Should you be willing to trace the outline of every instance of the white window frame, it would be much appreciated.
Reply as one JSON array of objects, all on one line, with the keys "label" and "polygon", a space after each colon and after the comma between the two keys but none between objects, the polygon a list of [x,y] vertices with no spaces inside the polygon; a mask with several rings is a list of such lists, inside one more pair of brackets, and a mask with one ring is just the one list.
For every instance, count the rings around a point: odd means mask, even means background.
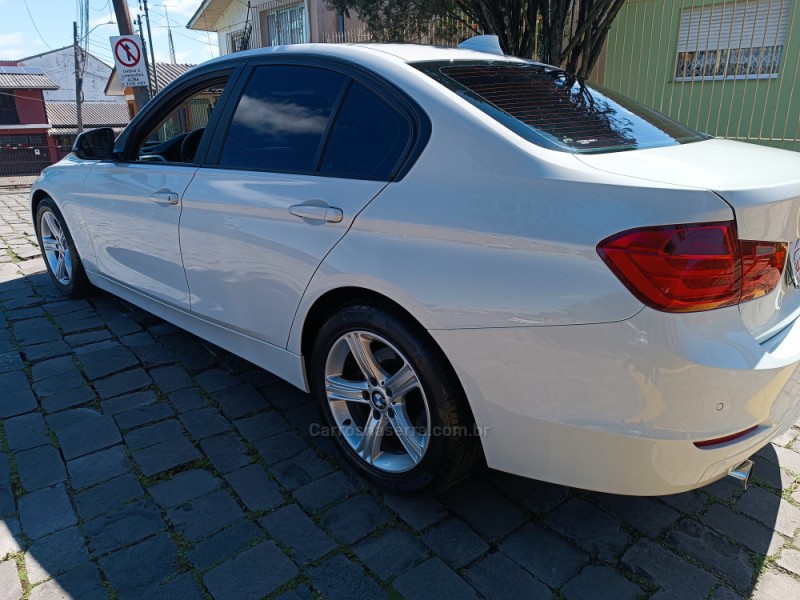
[{"label": "white window frame", "polygon": [[[269,9],[260,11],[259,16],[259,25],[261,29],[262,41],[262,46],[267,47],[300,43],[308,43],[309,36],[306,2],[287,2]],[[274,34],[282,24],[276,22],[285,18],[288,29],[280,30],[278,35]],[[299,33],[298,39],[292,40],[293,35]]]},{"label": "white window frame", "polygon": [[685,82],[709,80],[758,79],[777,78],[780,71],[789,20],[793,9],[792,0],[737,0],[713,5],[682,8],[677,48],[677,56],[673,73],[675,82]]}]

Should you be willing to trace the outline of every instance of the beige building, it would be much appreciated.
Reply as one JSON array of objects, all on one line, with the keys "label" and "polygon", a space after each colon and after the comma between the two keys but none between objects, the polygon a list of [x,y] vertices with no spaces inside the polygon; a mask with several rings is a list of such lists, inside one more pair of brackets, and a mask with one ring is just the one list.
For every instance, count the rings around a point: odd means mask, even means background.
[{"label": "beige building", "polygon": [[296,43],[343,41],[349,38],[354,31],[361,30],[361,24],[357,19],[347,18],[328,9],[323,0],[275,0],[268,2],[253,1],[246,3],[240,0],[202,0],[200,6],[187,25],[190,30],[217,32],[220,55],[225,55],[240,50]]}]

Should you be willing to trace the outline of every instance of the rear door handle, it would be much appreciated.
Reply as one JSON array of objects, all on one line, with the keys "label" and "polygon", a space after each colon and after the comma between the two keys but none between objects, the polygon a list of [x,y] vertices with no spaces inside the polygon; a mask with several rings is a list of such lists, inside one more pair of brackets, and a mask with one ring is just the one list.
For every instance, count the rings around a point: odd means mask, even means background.
[{"label": "rear door handle", "polygon": [[157,203],[162,204],[176,205],[179,200],[179,196],[177,193],[165,190],[163,191],[159,191],[152,194],[149,199]]},{"label": "rear door handle", "polygon": [[325,222],[338,223],[343,220],[343,211],[336,207],[301,204],[289,207],[289,212],[294,215],[308,220],[325,221]]}]

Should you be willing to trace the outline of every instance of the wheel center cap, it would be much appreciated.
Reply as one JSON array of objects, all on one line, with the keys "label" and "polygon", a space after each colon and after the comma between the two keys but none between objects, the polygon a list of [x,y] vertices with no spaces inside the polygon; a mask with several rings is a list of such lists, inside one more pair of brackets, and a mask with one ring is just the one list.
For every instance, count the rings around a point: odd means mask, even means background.
[{"label": "wheel center cap", "polygon": [[377,391],[372,394],[371,401],[375,408],[380,411],[387,409],[387,402],[383,395]]}]

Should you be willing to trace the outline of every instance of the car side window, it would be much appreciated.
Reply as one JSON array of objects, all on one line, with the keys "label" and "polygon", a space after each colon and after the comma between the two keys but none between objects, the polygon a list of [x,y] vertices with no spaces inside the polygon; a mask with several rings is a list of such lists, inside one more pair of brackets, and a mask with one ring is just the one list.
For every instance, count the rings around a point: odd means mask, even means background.
[{"label": "car side window", "polygon": [[289,172],[315,172],[319,149],[334,107],[347,80],[346,76],[326,69],[302,66],[277,65],[256,67],[237,105],[221,154],[220,165],[224,167]]},{"label": "car side window", "polygon": [[411,140],[412,131],[409,120],[388,103],[358,82],[353,82],[337,116],[325,153],[321,168],[322,173],[355,178],[389,179]]},{"label": "car side window", "polygon": [[192,164],[207,126],[227,83],[227,77],[209,82],[173,103],[167,115],[155,126],[150,129],[139,146],[136,155],[139,162],[162,162],[186,164]]}]

